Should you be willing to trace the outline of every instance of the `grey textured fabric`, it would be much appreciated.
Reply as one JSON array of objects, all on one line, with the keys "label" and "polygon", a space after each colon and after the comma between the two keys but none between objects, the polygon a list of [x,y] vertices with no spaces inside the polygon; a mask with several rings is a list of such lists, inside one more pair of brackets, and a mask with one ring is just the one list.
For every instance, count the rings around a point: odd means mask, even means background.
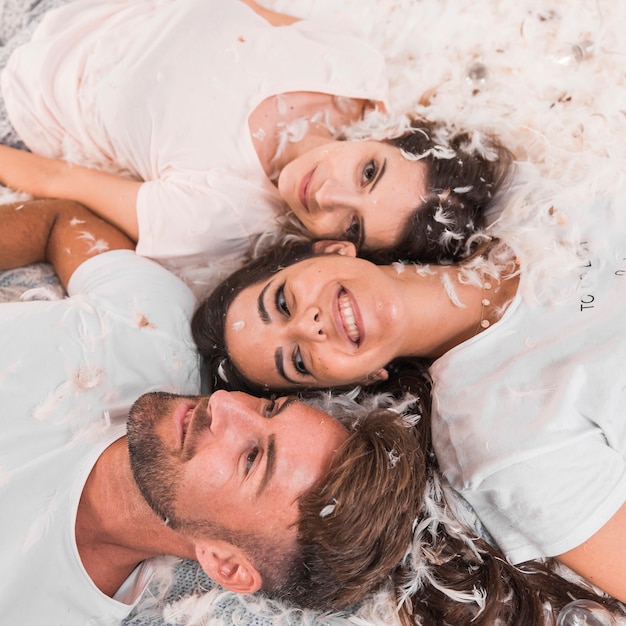
[{"label": "grey textured fabric", "polygon": [[[55,7],[66,4],[71,0],[0,0],[0,73],[3,69],[9,56],[15,48],[29,39],[33,31],[47,11]],[[24,145],[19,139],[7,117],[3,99],[0,95],[0,143],[24,149]]]}]

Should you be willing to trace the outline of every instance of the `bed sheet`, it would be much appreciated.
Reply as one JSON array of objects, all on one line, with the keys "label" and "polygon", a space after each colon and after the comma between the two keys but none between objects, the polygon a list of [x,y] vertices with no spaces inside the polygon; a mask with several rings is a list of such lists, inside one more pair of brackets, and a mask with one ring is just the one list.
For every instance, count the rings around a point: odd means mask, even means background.
[{"label": "bed sheet", "polygon": [[[410,111],[470,128],[479,128],[499,135],[520,160],[532,163],[542,178],[560,183],[560,190],[575,200],[589,197],[600,190],[608,194],[623,186],[626,166],[626,41],[622,34],[626,19],[626,3],[617,0],[419,0],[261,0],[267,7],[301,16],[345,21],[346,15],[362,35],[383,51],[390,68],[391,106],[394,111]],[[348,613],[319,614],[292,610],[257,596],[235,596],[211,584],[194,563],[163,559],[157,563],[157,574],[150,589],[134,613],[124,622],[125,626],[204,625],[361,626],[365,625],[395,625],[394,602],[384,591]],[[22,297],[62,297],[62,292],[48,266],[32,266],[25,270],[0,274],[0,302]],[[9,49],[14,8],[28,4],[37,11],[45,9],[49,1],[0,0],[0,66]],[[462,503],[451,496],[455,515],[465,520],[467,534],[472,534],[477,522]],[[432,509],[443,521],[449,512],[438,498]],[[413,555],[420,550],[418,541],[410,548]]]}]

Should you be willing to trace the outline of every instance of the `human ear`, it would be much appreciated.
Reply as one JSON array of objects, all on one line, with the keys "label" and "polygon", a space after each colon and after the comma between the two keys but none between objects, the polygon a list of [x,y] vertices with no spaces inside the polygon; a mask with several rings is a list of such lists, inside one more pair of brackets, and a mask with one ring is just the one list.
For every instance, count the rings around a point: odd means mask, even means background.
[{"label": "human ear", "polygon": [[389,376],[388,372],[384,367],[376,371],[368,373],[365,377],[360,380],[358,383],[365,386],[373,384],[377,382],[388,380]]},{"label": "human ear", "polygon": [[340,240],[318,240],[313,245],[313,249],[316,254],[338,254],[344,256],[356,257],[356,248],[353,242]]},{"label": "human ear", "polygon": [[242,550],[230,543],[217,540],[202,540],[195,545],[196,558],[207,575],[221,586],[232,592],[249,594],[258,591],[262,585],[262,578],[260,573],[250,562]]}]

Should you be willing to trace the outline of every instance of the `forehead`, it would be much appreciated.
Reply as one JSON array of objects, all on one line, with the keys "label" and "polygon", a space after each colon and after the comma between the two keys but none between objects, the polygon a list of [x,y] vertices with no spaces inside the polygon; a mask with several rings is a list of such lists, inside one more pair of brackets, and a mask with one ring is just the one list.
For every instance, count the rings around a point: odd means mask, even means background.
[{"label": "forehead", "polygon": [[[287,539],[299,518],[298,500],[302,495],[310,490],[327,472],[335,454],[348,436],[346,428],[337,421],[321,410],[297,402],[292,404],[279,415],[280,423],[276,428],[276,465],[272,479],[253,506],[256,522],[252,520],[254,526],[262,524],[261,530],[271,536],[279,535]],[[246,506],[241,513],[248,513]]]},{"label": "forehead", "polygon": [[300,402],[293,402],[279,415],[280,421],[276,429],[277,451],[277,479],[273,488],[278,491],[284,490],[291,493],[295,499],[314,484],[326,471],[335,453],[348,436],[347,429],[335,419],[323,411]]},{"label": "forehead", "polygon": [[[246,287],[235,298],[228,309],[225,319],[224,335],[225,345],[231,360],[236,368],[247,378],[258,384],[265,385],[272,389],[279,389],[285,386],[285,381],[278,377],[274,363],[274,356],[277,338],[272,335],[273,325],[263,321],[263,315],[259,309],[261,299],[264,303],[262,307],[273,307],[267,288],[271,281],[277,279],[275,274],[271,279]],[[258,371],[263,373],[262,379],[255,375]]]}]

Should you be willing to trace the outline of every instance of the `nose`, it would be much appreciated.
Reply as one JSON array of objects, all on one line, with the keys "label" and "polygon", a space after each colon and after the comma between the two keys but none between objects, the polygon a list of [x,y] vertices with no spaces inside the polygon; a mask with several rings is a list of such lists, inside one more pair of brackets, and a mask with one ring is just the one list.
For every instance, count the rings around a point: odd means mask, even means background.
[{"label": "nose", "polygon": [[320,210],[328,212],[335,211],[340,208],[352,208],[354,203],[354,198],[347,188],[345,184],[333,179],[327,179],[317,190],[314,195],[315,200]]},{"label": "nose", "polygon": [[259,399],[240,392],[231,392],[223,390],[218,390],[211,394],[209,401],[209,407],[211,418],[211,431],[216,434],[227,429],[231,429],[235,427],[243,427],[254,424],[256,422],[262,423],[263,421],[258,409]]},{"label": "nose", "polygon": [[317,342],[322,342],[326,340],[327,335],[322,322],[322,317],[320,309],[316,306],[311,306],[304,310],[296,317],[293,320],[292,332],[295,339],[302,340],[307,340]]}]

